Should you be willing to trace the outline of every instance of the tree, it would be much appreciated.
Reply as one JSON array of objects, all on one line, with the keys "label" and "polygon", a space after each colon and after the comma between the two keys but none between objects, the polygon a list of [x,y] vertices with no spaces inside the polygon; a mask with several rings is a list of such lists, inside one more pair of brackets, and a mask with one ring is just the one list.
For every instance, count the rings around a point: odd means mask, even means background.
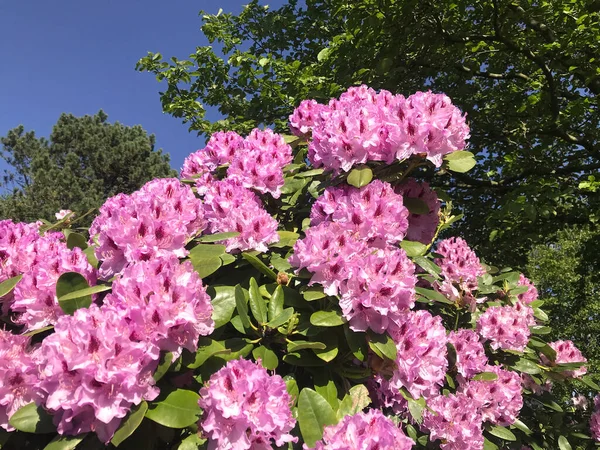
[{"label": "tree", "polygon": [[[334,0],[292,1],[273,11],[253,0],[239,16],[230,14],[204,15],[202,30],[215,47],[198,47],[188,60],[163,61],[159,52],[140,59],[137,69],[153,73],[168,86],[161,94],[163,110],[190,123],[190,129],[205,133],[226,129],[246,132],[258,124],[274,125],[277,130],[287,129],[286,118],[304,97],[327,101],[350,85],[363,83],[406,95],[423,88],[446,93],[469,115],[472,131],[470,150],[476,153],[479,164],[470,175],[422,174],[436,185],[448,190],[471,219],[460,224],[460,233],[468,238],[489,263],[504,262],[524,269],[529,248],[544,241],[559,227],[598,221],[597,214],[589,214],[600,206],[599,193],[589,187],[600,167],[598,94],[600,90],[600,2],[587,0],[529,2],[522,0],[460,1]],[[204,118],[204,105],[217,106],[224,119],[212,124]]]},{"label": "tree", "polygon": [[70,114],[62,114],[48,139],[38,138],[33,131],[26,132],[23,125],[11,130],[0,141],[3,147],[0,151],[0,156],[10,167],[4,173],[4,184],[14,187],[12,191],[0,197],[0,217],[23,221],[33,221],[38,219],[55,220],[54,214],[61,209],[68,209],[81,213],[100,206],[106,198],[121,192],[131,193],[152,178],[170,176],[174,174],[169,164],[169,157],[160,150],[154,151],[155,139],[153,135],[148,136],[141,126],[128,127],[118,123],[111,124],[107,122],[108,116],[101,111],[93,116],[76,117]]}]

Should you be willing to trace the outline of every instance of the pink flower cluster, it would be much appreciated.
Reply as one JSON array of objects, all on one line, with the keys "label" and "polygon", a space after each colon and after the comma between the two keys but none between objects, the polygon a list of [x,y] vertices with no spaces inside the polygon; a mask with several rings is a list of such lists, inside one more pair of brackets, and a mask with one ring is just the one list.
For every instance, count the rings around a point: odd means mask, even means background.
[{"label": "pink flower cluster", "polygon": [[570,378],[579,378],[587,373],[587,369],[584,365],[587,361],[579,349],[575,346],[573,342],[569,340],[561,340],[549,343],[549,346],[556,351],[556,357],[554,361],[550,361],[543,353],[541,356],[542,363],[546,365],[564,364],[571,363],[582,363],[582,366],[573,370],[566,370],[560,373],[564,376]]},{"label": "pink flower cluster", "polygon": [[481,414],[471,398],[462,393],[458,393],[445,396],[437,396],[428,401],[428,409],[424,410],[422,428],[430,432],[430,441],[441,440],[440,448],[444,450],[482,450],[484,443]]},{"label": "pink flower cluster", "polygon": [[442,274],[448,282],[458,285],[461,289],[468,290],[476,289],[477,285],[477,277],[484,274],[484,270],[481,265],[480,261],[473,250],[471,250],[465,240],[459,237],[452,237],[439,242],[435,252],[443,256],[435,260],[442,270]]},{"label": "pink flower cluster", "polygon": [[180,264],[176,257],[160,258],[145,262],[139,262],[129,265],[112,285],[112,292],[104,300],[104,305],[113,308],[128,321],[130,337],[135,340],[144,340],[153,344],[152,355],[153,359],[158,359],[160,350],[172,352],[176,357],[180,355],[183,347],[194,353],[200,335],[209,335],[214,329],[214,323],[211,317],[213,309],[210,298],[206,293],[201,280],[189,261]]},{"label": "pink flower cluster", "polygon": [[130,335],[130,327],[125,318],[114,309],[92,305],[88,309],[78,309],[73,316],[63,316],[57,322],[54,333],[43,340],[41,349],[42,357],[40,387],[46,395],[45,406],[53,415],[59,434],[74,435],[95,431],[101,441],[108,442],[129,410],[143,400],[152,400],[159,394],[151,374],[158,362],[151,355],[151,345],[148,341],[132,339]]},{"label": "pink flower cluster", "polygon": [[492,381],[470,381],[462,386],[461,390],[477,407],[482,416],[482,420],[497,425],[507,426],[514,423],[523,405],[523,401],[521,383],[521,378],[518,373],[502,369],[498,366],[486,366],[482,372],[495,373],[498,378]]},{"label": "pink flower cluster", "polygon": [[396,368],[389,383],[391,389],[397,391],[404,387],[410,393],[412,397],[416,399],[422,396],[427,399],[438,394],[440,388],[444,382],[448,363],[447,358],[447,346],[448,339],[440,316],[433,316],[427,311],[406,311],[390,333],[396,344],[397,349]]},{"label": "pink flower cluster", "polygon": [[145,261],[159,257],[172,255],[183,257],[187,255],[185,247],[190,238],[204,230],[206,226],[201,201],[196,198],[191,188],[182,184],[176,178],[151,180],[139,190],[130,195],[120,194],[107,200],[90,227],[91,244],[97,240],[96,257],[101,261],[100,274],[105,279],[110,278],[122,270],[127,264],[137,261]]},{"label": "pink flower cluster", "polygon": [[315,226],[323,222],[335,222],[341,225],[359,239],[367,241],[371,244],[378,247],[399,242],[405,237],[408,226],[408,211],[404,205],[402,196],[395,193],[389,183],[375,180],[366,186],[360,189],[349,186],[341,188],[328,188],[317,200],[311,210],[311,225]]},{"label": "pink flower cluster", "polygon": [[305,135],[312,129],[312,140],[309,144],[309,159],[315,167],[324,167],[335,172],[348,171],[355,165],[372,161],[384,161],[390,165],[394,160],[402,161],[413,155],[424,155],[438,167],[442,164],[442,155],[464,149],[469,135],[469,128],[464,117],[446,95],[427,92],[419,92],[406,98],[383,90],[378,93],[364,85],[350,88],[337,99],[331,99],[328,105],[319,105],[313,102],[303,102],[290,117],[291,130],[298,135]]},{"label": "pink flower cluster", "polygon": [[221,369],[212,375],[200,392],[199,406],[204,410],[204,415],[200,422],[201,427],[209,439],[209,450],[244,449],[268,450],[272,448],[272,439],[278,447],[290,442],[296,442],[297,438],[289,434],[296,422],[291,413],[291,399],[286,390],[286,384],[279,375],[271,375],[260,365],[244,359],[230,361]]},{"label": "pink flower cluster", "polygon": [[483,372],[488,360],[483,346],[479,339],[477,333],[469,329],[461,329],[458,331],[451,331],[447,339],[454,347],[456,351],[456,366],[458,374],[462,379],[461,381],[467,380],[479,373]]},{"label": "pink flower cluster", "polygon": [[212,182],[212,176],[218,167],[228,163],[227,178],[235,181],[245,188],[254,189],[262,193],[269,193],[275,198],[279,198],[283,184],[283,168],[292,161],[291,147],[286,143],[283,137],[269,129],[264,130],[254,129],[245,139],[233,132],[219,132],[212,135],[205,148],[192,154],[185,159],[181,174],[182,178],[200,177],[198,187],[203,192],[206,186]]},{"label": "pink flower cluster", "polygon": [[518,284],[520,286],[527,286],[527,291],[517,296],[520,302],[526,305],[528,305],[534,301],[538,299],[538,292],[536,288],[531,281],[522,274],[520,274],[520,278]]},{"label": "pink flower cluster", "polygon": [[484,340],[489,340],[491,348],[496,350],[499,349],[521,351],[525,349],[529,340],[530,332],[529,328],[530,324],[530,317],[521,310],[511,306],[492,306],[481,315],[477,321],[477,331]]},{"label": "pink flower cluster", "polygon": [[257,195],[230,179],[212,182],[207,189],[204,198],[204,213],[208,223],[208,227],[211,233],[230,232],[240,232],[239,236],[228,239],[225,243],[227,252],[236,251],[255,250],[263,252],[267,252],[267,245],[279,241],[279,236],[277,232],[278,222],[267,213]]},{"label": "pink flower cluster", "polygon": [[14,431],[13,427],[8,423],[8,419],[20,408],[31,402],[39,402],[44,398],[39,388],[38,377],[38,364],[39,352],[35,349],[30,348],[28,337],[16,335],[0,329],[0,381],[0,426],[8,431]]},{"label": "pink flower cluster", "polygon": [[589,425],[592,436],[595,441],[600,442],[600,393],[594,397],[594,407],[595,405],[594,411],[591,416]]},{"label": "pink flower cluster", "polygon": [[418,183],[416,180],[411,178],[398,187],[396,191],[406,199],[413,199],[423,202],[427,208],[428,212],[424,214],[411,213],[408,218],[409,225],[406,236],[407,240],[420,242],[427,245],[431,243],[435,235],[439,221],[440,202],[435,191],[432,190],[427,182]]},{"label": "pink flower cluster", "polygon": [[297,241],[290,263],[299,269],[305,268],[313,273],[310,284],[320,283],[329,295],[340,295],[340,306],[352,329],[356,331],[371,329],[378,333],[384,333],[408,309],[414,307],[416,278],[414,265],[403,250],[394,245],[401,241],[406,233],[408,210],[403,206],[402,197],[394,192],[389,184],[377,180],[360,189],[349,187],[327,189],[314,205],[311,212],[311,226],[305,233],[305,238]]},{"label": "pink flower cluster", "polygon": [[322,440],[316,443],[314,450],[410,450],[415,443],[403,433],[401,429],[377,409],[371,409],[366,413],[360,412],[356,414],[345,416],[338,424],[325,427]]}]

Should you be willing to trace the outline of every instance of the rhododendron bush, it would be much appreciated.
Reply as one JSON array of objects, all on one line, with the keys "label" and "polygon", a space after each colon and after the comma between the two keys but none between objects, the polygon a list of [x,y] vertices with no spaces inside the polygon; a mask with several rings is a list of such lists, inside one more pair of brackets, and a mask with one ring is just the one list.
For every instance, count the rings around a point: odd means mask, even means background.
[{"label": "rhododendron bush", "polygon": [[[434,170],[466,172],[476,161],[466,149],[469,131],[465,115],[444,95],[424,91],[406,97],[355,86],[326,105],[306,99],[290,117],[291,136],[257,129],[245,137],[232,132],[215,132],[204,148],[186,158],[180,179],[156,179],[130,195],[120,194],[105,201],[89,230],[77,229],[77,213],[60,211],[55,224],[0,222],[0,295],[4,325],[0,333],[0,442],[7,448],[87,449],[104,447],[190,449],[401,449],[422,448],[452,450],[512,448],[561,449],[592,447],[600,437],[600,397],[593,398],[599,388],[586,377],[585,355],[569,341],[545,342],[547,318],[534,285],[521,273],[486,265],[461,237],[449,237],[454,216],[447,195],[418,180]],[[560,388],[574,395],[569,405],[554,393]]]}]

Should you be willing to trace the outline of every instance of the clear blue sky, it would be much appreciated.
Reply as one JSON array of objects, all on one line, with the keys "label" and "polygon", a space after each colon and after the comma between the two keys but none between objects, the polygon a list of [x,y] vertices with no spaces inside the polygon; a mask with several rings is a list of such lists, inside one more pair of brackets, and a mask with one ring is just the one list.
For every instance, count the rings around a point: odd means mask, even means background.
[{"label": "clear blue sky", "polygon": [[[156,134],[158,147],[171,154],[171,164],[178,169],[187,155],[203,145],[204,140],[187,131],[187,126],[162,112],[158,92],[164,88],[151,74],[135,72],[136,61],[149,51],[160,52],[166,57],[186,58],[197,46],[209,45],[199,29],[201,22],[198,12],[202,9],[215,14],[220,7],[226,12],[240,12],[246,0],[221,0],[217,1],[197,0],[104,0],[100,1],[80,0],[0,0],[0,136],[22,123],[27,130],[35,130],[38,136],[49,136],[52,126],[63,111],[78,115],[93,114],[102,109],[108,114],[110,123],[117,121],[127,125],[141,124],[147,132]],[[262,2],[276,8],[283,2],[278,0]],[[217,112],[209,111],[208,118],[218,120]]]}]

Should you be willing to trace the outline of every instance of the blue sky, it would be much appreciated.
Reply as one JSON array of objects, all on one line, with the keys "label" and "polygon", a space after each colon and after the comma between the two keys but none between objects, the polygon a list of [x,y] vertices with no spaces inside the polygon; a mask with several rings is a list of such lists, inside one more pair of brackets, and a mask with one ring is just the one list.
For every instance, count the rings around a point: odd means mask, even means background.
[{"label": "blue sky", "polygon": [[[52,127],[63,111],[76,115],[93,114],[102,109],[108,114],[110,123],[117,121],[127,125],[141,124],[148,132],[156,135],[158,147],[171,154],[172,167],[179,168],[185,156],[203,145],[204,140],[187,131],[187,127],[177,119],[162,113],[158,92],[163,88],[151,74],[135,72],[136,61],[149,51],[160,52],[166,57],[186,58],[197,46],[209,45],[200,30],[201,20],[197,13],[202,9],[215,14],[220,7],[226,12],[240,12],[246,0],[221,0],[217,2],[204,0],[106,0],[95,2],[87,0],[0,0],[0,54],[2,59],[0,77],[0,136],[22,123],[27,130],[35,130],[38,136],[49,136]],[[215,121],[219,118],[217,112],[209,111],[208,118]],[[262,2],[275,7],[284,2],[279,0]]]}]

